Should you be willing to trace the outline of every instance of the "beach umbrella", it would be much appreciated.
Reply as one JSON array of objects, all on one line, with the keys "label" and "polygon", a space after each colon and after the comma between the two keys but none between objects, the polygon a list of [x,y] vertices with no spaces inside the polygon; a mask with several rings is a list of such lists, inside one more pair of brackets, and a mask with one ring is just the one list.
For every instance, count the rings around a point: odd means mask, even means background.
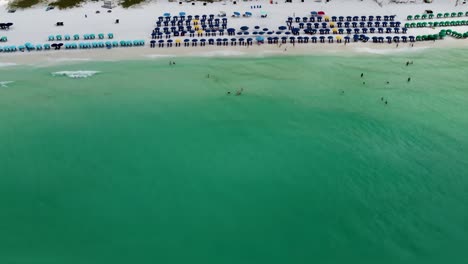
[{"label": "beach umbrella", "polygon": [[242,26],[240,29],[243,31],[245,31],[249,29],[250,28],[246,26]]},{"label": "beach umbrella", "polygon": [[240,16],[240,13],[238,12],[233,12],[235,16]]},{"label": "beach umbrella", "polygon": [[171,16],[170,13],[164,13],[163,16],[166,17],[170,17]]},{"label": "beach umbrella", "polygon": [[319,11],[316,13],[320,16],[324,16],[325,14],[325,12],[323,11]]},{"label": "beach umbrella", "polygon": [[285,26],[281,26],[277,28],[280,30],[285,30],[288,28]]},{"label": "beach umbrella", "polygon": [[312,11],[311,14],[311,16],[316,16],[319,14],[315,11]]}]

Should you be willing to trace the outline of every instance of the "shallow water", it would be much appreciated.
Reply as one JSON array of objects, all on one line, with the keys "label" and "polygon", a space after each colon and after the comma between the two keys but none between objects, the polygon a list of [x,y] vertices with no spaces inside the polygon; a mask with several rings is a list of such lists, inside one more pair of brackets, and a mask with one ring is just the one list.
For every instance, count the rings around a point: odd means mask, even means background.
[{"label": "shallow water", "polygon": [[[468,89],[465,65],[468,61],[466,50],[431,50],[415,54],[383,55],[245,58],[179,58],[175,66],[169,66],[169,58],[131,62],[91,62],[47,68],[7,67],[0,69],[0,81],[14,81],[0,90],[0,263],[11,263],[354,263],[465,263],[468,240]],[[241,96],[234,95],[240,88],[244,89]],[[84,72],[87,78],[73,78]],[[413,60],[414,64],[406,67],[407,60]]]}]

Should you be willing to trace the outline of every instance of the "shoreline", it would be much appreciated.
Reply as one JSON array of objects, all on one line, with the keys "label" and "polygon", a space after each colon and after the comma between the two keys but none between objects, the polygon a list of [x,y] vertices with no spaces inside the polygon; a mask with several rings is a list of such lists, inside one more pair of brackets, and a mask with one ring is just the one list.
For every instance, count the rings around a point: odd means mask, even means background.
[{"label": "shoreline", "polygon": [[[232,3],[228,1],[211,3],[206,5],[162,1],[147,3],[141,6],[125,9],[119,6],[112,9],[110,13],[101,7],[102,3],[89,2],[80,7],[71,9],[46,11],[42,5],[12,13],[0,9],[1,22],[13,22],[14,26],[9,30],[0,30],[0,35],[8,38],[8,42],[1,42],[0,46],[32,44],[50,44],[55,41],[48,41],[48,36],[61,35],[107,34],[112,33],[115,41],[124,40],[144,40],[147,44],[143,47],[121,47],[108,49],[98,49],[18,52],[12,53],[0,53],[0,69],[10,64],[46,66],[63,63],[90,61],[148,60],[169,57],[253,57],[328,54],[336,54],[340,56],[353,56],[357,54],[391,54],[405,52],[411,52],[434,48],[463,48],[468,47],[466,40],[454,39],[450,37],[435,42],[429,41],[421,41],[413,42],[415,48],[410,48],[411,43],[400,42],[397,49],[396,44],[364,42],[343,44],[333,43],[309,43],[283,44],[281,48],[274,44],[268,44],[247,46],[222,46],[155,48],[150,48],[151,33],[155,26],[155,21],[166,12],[176,15],[183,11],[189,14],[217,14],[222,10],[226,12],[228,20],[227,27],[237,29],[246,26],[252,29],[256,26],[274,31],[280,26],[285,26],[287,17],[309,17],[312,10],[322,10],[329,16],[397,15],[396,20],[405,23],[407,15],[420,14],[430,7],[435,12],[468,11],[468,6],[453,6],[449,3],[437,2],[429,5],[421,3],[413,4],[387,4],[379,7],[373,0],[333,0],[328,3],[324,2],[303,3],[299,2],[272,4],[265,0]],[[441,28],[408,28],[408,35],[436,34]],[[237,12],[252,12],[253,16],[248,18],[242,17],[232,18],[230,14]],[[456,27],[457,31],[464,32],[468,30],[468,25]],[[466,20],[468,16],[461,18],[445,18],[440,20]],[[259,12],[268,12],[268,17],[260,17]],[[56,26],[57,21],[62,21],[65,26]],[[260,9],[253,9],[251,5],[259,5]],[[337,35],[331,34],[322,36],[350,35],[341,33]],[[388,36],[401,36],[401,34],[392,33]],[[78,42],[92,42],[81,38]],[[383,33],[368,36],[386,36]],[[35,20],[31,24],[31,18],[40,18]],[[120,23],[115,23],[115,19],[120,19]]]},{"label": "shoreline", "polygon": [[[446,39],[442,41],[430,42],[400,43],[398,48],[393,44],[363,43],[348,43],[347,45],[334,43],[306,44],[284,44],[280,47],[273,44],[265,44],[261,46],[218,46],[167,48],[156,48],[142,47],[103,49],[86,50],[46,51],[3,54],[0,64],[0,69],[16,66],[34,66],[44,67],[65,64],[88,62],[92,61],[107,62],[117,61],[154,60],[168,58],[193,58],[200,57],[207,58],[212,57],[217,58],[238,57],[257,58],[277,56],[300,56],[333,55],[345,57],[364,55],[374,55],[391,56],[395,54],[410,53],[425,51],[432,49],[466,49],[468,46],[459,41]],[[414,43],[414,47],[410,46]]]}]

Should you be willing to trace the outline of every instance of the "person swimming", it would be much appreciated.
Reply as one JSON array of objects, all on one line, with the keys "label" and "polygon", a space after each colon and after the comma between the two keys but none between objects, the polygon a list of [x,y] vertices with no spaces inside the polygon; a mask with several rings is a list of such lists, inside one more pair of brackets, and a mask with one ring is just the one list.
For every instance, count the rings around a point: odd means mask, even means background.
[{"label": "person swimming", "polygon": [[236,96],[240,96],[242,93],[243,92],[243,88],[242,88],[236,92]]},{"label": "person swimming", "polygon": [[362,74],[361,72],[361,79],[364,75],[363,72]]},{"label": "person swimming", "polygon": [[409,77],[407,81],[410,82],[411,81],[411,77]]}]

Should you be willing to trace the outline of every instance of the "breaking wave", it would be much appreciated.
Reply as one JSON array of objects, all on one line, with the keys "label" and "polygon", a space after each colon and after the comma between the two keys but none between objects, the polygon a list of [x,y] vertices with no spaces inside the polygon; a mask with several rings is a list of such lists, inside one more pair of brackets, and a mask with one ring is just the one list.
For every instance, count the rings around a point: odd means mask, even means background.
[{"label": "breaking wave", "polygon": [[4,88],[8,87],[8,84],[13,83],[13,81],[0,81],[0,87]]},{"label": "breaking wave", "polygon": [[88,78],[93,76],[98,73],[101,73],[98,71],[61,71],[57,72],[53,72],[52,75],[55,76],[64,76],[75,79],[78,78]]}]

